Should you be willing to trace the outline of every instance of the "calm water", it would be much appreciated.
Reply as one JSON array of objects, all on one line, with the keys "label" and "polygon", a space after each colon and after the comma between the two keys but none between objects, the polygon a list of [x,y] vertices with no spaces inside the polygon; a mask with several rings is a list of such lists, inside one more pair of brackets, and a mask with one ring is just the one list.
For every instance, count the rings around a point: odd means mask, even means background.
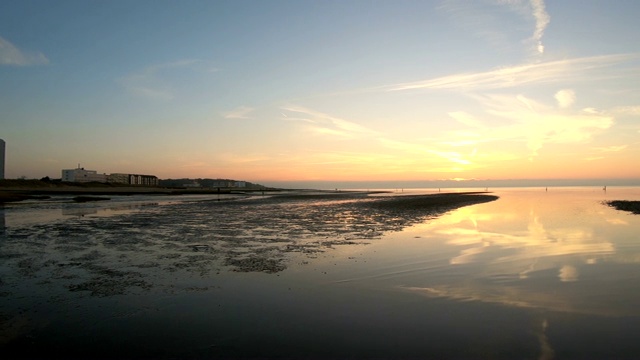
[{"label": "calm water", "polygon": [[[639,358],[640,321],[640,216],[615,210],[601,203],[606,200],[640,200],[640,188],[553,188],[493,190],[500,200],[453,210],[441,216],[380,216],[360,211],[352,201],[274,201],[261,197],[231,201],[122,199],[114,206],[101,204],[39,203],[7,206],[2,210],[5,229],[0,234],[0,351],[25,356],[41,355],[178,358],[236,357],[449,358],[519,358],[528,359]],[[399,196],[417,192],[407,189]]]}]

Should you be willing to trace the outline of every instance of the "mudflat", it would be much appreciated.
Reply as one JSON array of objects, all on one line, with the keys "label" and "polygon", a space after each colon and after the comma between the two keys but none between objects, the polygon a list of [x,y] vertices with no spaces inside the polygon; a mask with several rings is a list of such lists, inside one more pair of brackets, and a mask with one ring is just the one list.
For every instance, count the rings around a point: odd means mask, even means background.
[{"label": "mudflat", "polygon": [[335,191],[288,191],[210,195],[164,196],[160,195],[108,196],[109,201],[76,202],[68,195],[51,195],[51,199],[0,205],[0,254],[2,273],[0,281],[0,352],[26,358],[344,358],[542,358],[541,354],[556,354],[558,358],[633,358],[640,350],[635,334],[640,328],[637,305],[638,262],[640,247],[636,241],[640,218],[606,206],[611,199],[640,200],[640,189],[600,191],[581,188],[545,192],[538,189],[511,189],[485,193],[378,193]]}]

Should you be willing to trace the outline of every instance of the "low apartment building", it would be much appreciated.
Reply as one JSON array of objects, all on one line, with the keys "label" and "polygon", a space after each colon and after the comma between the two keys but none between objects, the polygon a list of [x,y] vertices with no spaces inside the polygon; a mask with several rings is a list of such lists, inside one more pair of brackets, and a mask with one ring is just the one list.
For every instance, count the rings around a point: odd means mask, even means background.
[{"label": "low apartment building", "polygon": [[107,174],[99,174],[94,170],[88,170],[79,167],[75,169],[62,169],[62,181],[73,182],[96,182],[107,183]]},{"label": "low apartment building", "polygon": [[106,182],[133,185],[156,186],[159,184],[159,179],[153,175],[129,174],[124,173],[102,174],[97,173],[95,170],[88,170],[79,166],[75,169],[66,169],[62,170],[62,181],[71,182],[95,182],[108,183]]}]

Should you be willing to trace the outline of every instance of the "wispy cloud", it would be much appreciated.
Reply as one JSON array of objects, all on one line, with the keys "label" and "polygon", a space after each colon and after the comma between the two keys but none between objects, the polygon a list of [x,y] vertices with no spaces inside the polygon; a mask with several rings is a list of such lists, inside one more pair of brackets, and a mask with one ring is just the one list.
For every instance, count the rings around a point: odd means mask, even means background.
[{"label": "wispy cloud", "polygon": [[461,26],[468,29],[470,33],[497,48],[504,48],[512,45],[514,41],[509,41],[514,32],[512,26],[508,29],[500,26],[505,21],[498,15],[517,16],[522,24],[533,22],[533,31],[531,36],[518,42],[519,47],[523,42],[529,45],[527,50],[536,55],[544,54],[544,46],[542,40],[546,28],[550,22],[550,17],[545,8],[544,0],[490,0],[480,1],[444,0],[440,8],[444,10]]},{"label": "wispy cloud", "polygon": [[[554,105],[547,105],[523,96],[493,94],[482,96],[472,96],[482,108],[482,113],[474,114],[458,111],[447,114],[469,129],[434,133],[429,139],[397,139],[382,132],[374,131],[356,123],[303,107],[291,106],[280,108],[283,112],[289,114],[283,120],[301,122],[309,130],[316,134],[327,136],[337,139],[367,139],[369,145],[381,152],[385,152],[397,162],[409,167],[427,167],[434,172],[458,172],[485,167],[498,162],[511,161],[520,158],[534,159],[546,144],[564,144],[587,143],[597,134],[610,128],[614,122],[613,117],[597,112],[561,109]],[[513,150],[513,143],[522,143],[521,150],[504,151],[506,144]]]},{"label": "wispy cloud", "polygon": [[[495,89],[508,88],[531,84],[566,82],[587,79],[593,80],[598,77],[596,70],[611,66],[622,62],[638,58],[638,54],[617,54],[569,59],[520,65],[516,66],[500,68],[484,72],[454,74],[420,81],[396,84],[385,87],[386,91],[395,91],[429,89],[438,89],[468,91],[487,89]],[[606,75],[608,79],[612,75]]]},{"label": "wispy cloud", "polygon": [[486,115],[508,121],[508,125],[483,129],[487,136],[495,140],[524,140],[530,152],[530,159],[538,155],[538,151],[547,143],[565,144],[570,143],[583,143],[589,141],[596,134],[610,128],[614,123],[614,118],[601,113],[587,111],[561,112],[556,107],[543,104],[523,96],[499,95],[475,96],[484,109]]},{"label": "wispy cloud", "polygon": [[640,116],[640,106],[619,106],[611,110],[612,113],[616,114],[627,115],[636,116]]},{"label": "wispy cloud", "polygon": [[622,145],[618,146],[614,146],[602,147],[597,147],[593,149],[599,152],[617,152],[622,151],[628,148],[628,145]]},{"label": "wispy cloud", "polygon": [[49,63],[49,61],[45,55],[40,52],[31,52],[20,49],[4,38],[0,37],[0,65],[24,66],[41,65],[45,65]]},{"label": "wispy cloud", "polygon": [[324,153],[322,158],[317,160],[318,164],[351,162],[351,166],[357,164],[383,168],[385,173],[394,173],[406,171],[407,168],[412,168],[416,172],[456,172],[475,167],[471,160],[475,156],[475,152],[470,151],[466,153],[454,150],[452,145],[437,142],[432,139],[421,141],[396,140],[382,133],[368,128],[359,124],[324,113],[298,106],[288,106],[280,108],[283,112],[283,120],[301,122],[306,130],[318,135],[328,136],[334,139],[342,140],[365,139],[369,149],[362,153],[350,151],[337,156],[335,150],[333,158]]},{"label": "wispy cloud", "polygon": [[255,110],[251,107],[241,106],[237,108],[227,112],[223,113],[224,118],[231,119],[248,119],[252,118],[248,115]]},{"label": "wispy cloud", "polygon": [[404,152],[420,155],[433,155],[444,159],[449,162],[461,165],[468,165],[472,163],[465,155],[454,151],[446,151],[440,150],[424,145],[392,140],[391,139],[381,138],[380,140],[384,146],[394,149],[401,150]]},{"label": "wispy cloud", "polygon": [[379,133],[357,123],[299,106],[290,105],[280,108],[284,111],[294,113],[289,115],[283,113],[285,119],[289,121],[299,121],[307,123],[308,128],[317,133],[333,135],[345,138],[349,138],[365,136],[379,135]]},{"label": "wispy cloud", "polygon": [[584,161],[593,161],[605,159],[604,158],[603,156],[595,156],[593,157],[588,157],[584,158]]},{"label": "wispy cloud", "polygon": [[543,0],[530,0],[532,10],[532,14],[535,20],[535,29],[533,34],[532,39],[535,43],[536,47],[536,51],[540,54],[544,53],[544,47],[542,43],[542,38],[545,30],[550,21],[550,18],[545,9],[545,5]]},{"label": "wispy cloud", "polygon": [[131,93],[137,96],[159,100],[172,100],[175,96],[175,90],[169,79],[171,72],[183,69],[188,69],[200,72],[216,72],[219,70],[211,66],[207,61],[192,59],[185,59],[178,61],[148,66],[140,71],[118,79],[116,80]]},{"label": "wispy cloud", "polygon": [[481,122],[472,115],[462,111],[455,111],[457,112],[452,112],[448,113],[449,116],[461,123],[468,126],[473,127],[481,127],[483,126]]},{"label": "wispy cloud", "polygon": [[227,153],[222,153],[216,158],[224,163],[233,164],[239,164],[256,163],[265,161],[270,159],[270,157],[263,154],[249,154]]}]

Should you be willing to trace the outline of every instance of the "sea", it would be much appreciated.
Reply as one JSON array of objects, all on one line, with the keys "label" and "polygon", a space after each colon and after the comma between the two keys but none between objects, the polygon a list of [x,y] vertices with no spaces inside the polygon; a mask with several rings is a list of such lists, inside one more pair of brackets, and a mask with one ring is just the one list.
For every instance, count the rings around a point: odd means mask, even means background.
[{"label": "sea", "polygon": [[[640,187],[540,187],[449,189],[392,189],[361,197],[305,197],[293,190],[286,196],[255,194],[162,196],[114,196],[108,201],[77,203],[65,196],[7,204],[0,208],[0,352],[3,358],[281,358],[544,359],[639,359],[640,355],[640,216],[610,207],[607,200],[640,200]],[[377,198],[470,191],[498,195],[497,200],[432,213],[372,212],[357,205]]]}]

